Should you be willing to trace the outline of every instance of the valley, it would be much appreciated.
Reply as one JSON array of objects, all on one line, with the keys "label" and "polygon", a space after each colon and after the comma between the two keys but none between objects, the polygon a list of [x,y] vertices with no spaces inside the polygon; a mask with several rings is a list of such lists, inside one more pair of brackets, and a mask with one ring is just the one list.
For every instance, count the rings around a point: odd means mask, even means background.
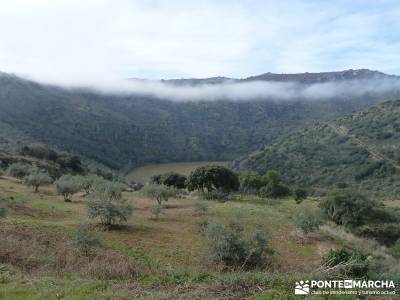
[{"label": "valley", "polygon": [[[86,88],[68,88],[39,83],[6,73],[0,73],[0,145],[16,145],[20,143],[43,143],[59,150],[73,153],[124,173],[136,167],[154,163],[202,161],[222,161],[233,160],[289,135],[292,131],[319,121],[327,121],[351,113],[364,110],[384,100],[393,100],[399,97],[400,93],[397,87],[398,77],[370,70],[346,70],[341,72],[260,75],[227,83],[210,83],[205,79],[197,83],[183,83],[152,82],[156,91],[159,84],[168,90],[173,86],[172,91],[179,94],[180,89],[188,89],[189,95],[212,89],[226,91],[226,95],[215,96],[214,100],[206,100],[213,94],[194,99],[189,96],[175,99],[172,94],[151,95],[139,91],[131,92],[104,91]],[[326,90],[325,85],[348,90],[342,94],[322,94],[318,91]],[[376,92],[359,90],[359,86],[368,86],[372,84],[386,88]],[[257,91],[256,95],[249,99],[236,99],[235,94],[242,95],[243,91]],[[274,84],[275,95],[268,93]]]},{"label": "valley", "polygon": [[[274,100],[268,99],[197,101],[178,101],[141,95],[124,95],[46,86],[4,74],[0,79],[0,182],[0,299],[105,299],[248,299],[252,300],[299,299],[292,294],[296,283],[302,280],[356,278],[376,280],[383,278],[398,283],[400,271],[400,213],[399,140],[400,100],[389,100],[398,96],[397,90],[373,96],[362,94],[348,99],[342,98]],[[267,80],[281,82],[294,79],[311,89],[313,84],[331,84],[348,80],[347,76],[376,77],[373,71],[344,71],[319,74],[263,75],[242,81]],[[196,80],[180,80],[163,83],[177,87],[197,88],[203,85],[234,84],[241,80],[213,78]],[[398,284],[385,299],[396,299]],[[332,296],[328,299],[358,299],[350,296]],[[327,299],[322,296],[310,295],[310,299]]]},{"label": "valley", "polygon": [[363,1],[283,0],[279,1],[85,0],[0,0],[0,300],[400,300],[400,30],[400,2],[395,0]]}]

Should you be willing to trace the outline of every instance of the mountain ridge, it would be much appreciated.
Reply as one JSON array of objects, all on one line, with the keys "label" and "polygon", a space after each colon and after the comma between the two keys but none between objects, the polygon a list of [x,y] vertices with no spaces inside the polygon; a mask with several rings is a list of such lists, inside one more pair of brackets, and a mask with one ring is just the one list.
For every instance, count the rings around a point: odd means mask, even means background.
[{"label": "mountain ridge", "polygon": [[[210,84],[233,83],[257,81],[286,82],[295,82],[309,84],[322,83],[332,81],[354,80],[367,79],[376,79],[391,78],[400,79],[400,76],[387,74],[376,70],[371,70],[362,68],[364,69],[350,69],[337,71],[323,72],[313,72],[291,73],[273,73],[269,72],[243,78],[234,78],[222,76],[218,76],[205,78],[189,78],[161,79],[160,82],[176,85],[195,85]],[[135,80],[137,79],[131,78],[129,80]]]},{"label": "mountain ridge", "polygon": [[286,181],[295,186],[301,186],[309,188],[315,192],[319,192],[336,187],[337,183],[348,185],[365,190],[366,192],[387,195],[398,195],[400,191],[400,155],[397,150],[400,146],[400,100],[383,102],[363,112],[359,112],[327,122],[320,122],[296,131],[286,137],[234,162],[235,169],[242,170],[256,170],[263,173],[270,169],[276,169]]},{"label": "mountain ridge", "polygon": [[279,138],[287,136],[291,131],[316,121],[327,120],[353,112],[362,110],[384,99],[394,99],[399,92],[358,95],[351,98],[337,97],[329,100],[307,101],[295,99],[291,101],[270,101],[271,98],[259,98],[255,100],[239,101],[224,100],[182,102],[145,95],[131,94],[102,93],[83,88],[68,89],[57,86],[38,83],[12,75],[6,74],[0,77],[0,136],[3,143],[16,143],[31,140],[46,144],[57,149],[86,157],[116,169],[127,169],[148,163],[187,161],[211,161],[232,160],[273,142]]}]

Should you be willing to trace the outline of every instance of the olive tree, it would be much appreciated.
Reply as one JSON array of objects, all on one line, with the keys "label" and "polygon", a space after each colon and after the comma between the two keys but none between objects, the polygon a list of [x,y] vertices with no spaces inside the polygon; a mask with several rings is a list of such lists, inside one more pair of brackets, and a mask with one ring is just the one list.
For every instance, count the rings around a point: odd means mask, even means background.
[{"label": "olive tree", "polygon": [[85,176],[77,176],[78,184],[80,185],[80,189],[84,191],[86,195],[89,195],[92,191],[94,187],[96,184],[100,184],[105,181],[104,179],[94,174],[89,174]]},{"label": "olive tree", "polygon": [[96,184],[92,192],[89,196],[89,200],[87,201],[88,213],[89,218],[94,219],[100,219],[101,224],[108,226],[110,226],[118,222],[126,222],[128,217],[132,214],[133,208],[126,200],[122,198],[122,187],[120,184],[112,182],[104,182],[102,183]]},{"label": "olive tree", "polygon": [[169,187],[163,185],[157,184],[150,184],[145,186],[142,190],[142,194],[147,197],[148,197],[157,201],[158,205],[162,205],[163,201],[167,202],[169,198],[176,197],[177,195],[177,191]]},{"label": "olive tree", "polygon": [[305,211],[301,211],[294,216],[294,224],[306,234],[307,234],[316,230],[323,224],[323,218],[322,218],[320,213],[307,210],[303,210]]},{"label": "olive tree", "polygon": [[34,191],[34,192],[38,192],[39,186],[49,184],[50,184],[54,181],[52,179],[47,172],[39,170],[33,170],[29,175],[24,178],[24,183],[28,186],[29,186],[33,187]]},{"label": "olive tree", "polygon": [[99,195],[103,195],[102,198],[106,198],[112,200],[121,200],[122,198],[122,193],[124,189],[124,188],[123,184],[116,182],[106,180],[102,180],[96,182],[93,187],[93,192],[97,193],[96,194],[95,196],[99,197]]},{"label": "olive tree", "polygon": [[201,232],[205,239],[209,254],[211,259],[217,262],[221,262],[228,266],[245,268],[258,267],[263,266],[267,255],[272,253],[272,250],[269,248],[268,237],[263,230],[257,229],[251,234],[246,234],[245,229],[243,224],[237,221],[231,222],[227,225],[210,221],[204,224],[201,229]]},{"label": "olive tree", "polygon": [[80,191],[81,187],[78,178],[69,174],[61,176],[55,183],[56,187],[56,189],[58,194],[63,196],[65,202],[71,202],[71,199],[72,195]]},{"label": "olive tree", "polygon": [[26,176],[28,175],[31,170],[32,166],[28,164],[20,162],[16,162],[9,165],[6,171],[6,174],[9,176],[15,177],[21,179]]}]

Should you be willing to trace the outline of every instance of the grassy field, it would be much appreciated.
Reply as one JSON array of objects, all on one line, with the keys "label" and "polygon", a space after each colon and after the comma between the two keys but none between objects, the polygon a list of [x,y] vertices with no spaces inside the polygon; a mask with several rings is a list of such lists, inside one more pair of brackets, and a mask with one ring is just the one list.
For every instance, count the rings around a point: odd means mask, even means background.
[{"label": "grassy field", "polygon": [[197,168],[197,167],[202,166],[209,164],[214,164],[226,166],[229,162],[223,162],[218,161],[214,162],[181,162],[175,163],[153,164],[147,165],[139,167],[131,171],[127,176],[128,179],[137,182],[143,183],[147,183],[151,176],[172,171],[188,176],[190,172]]},{"label": "grassy field", "polygon": [[[14,178],[0,177],[0,193],[14,199],[7,217],[0,222],[0,299],[234,299],[294,299],[293,288],[296,280],[309,278],[320,265],[322,258],[330,249],[338,247],[338,243],[320,232],[306,238],[291,224],[291,218],[298,209],[316,209],[317,200],[308,199],[298,206],[292,198],[270,201],[240,196],[229,202],[209,202],[209,211],[201,214],[194,209],[194,196],[169,200],[163,214],[156,220],[149,210],[155,203],[136,192],[123,194],[134,207],[134,213],[125,225],[107,230],[95,225],[102,244],[96,257],[84,257],[73,247],[72,238],[79,224],[88,223],[85,201],[83,195],[74,195],[72,203],[67,203],[54,193],[53,186],[42,188],[40,193],[34,193]],[[232,219],[241,220],[249,231],[258,226],[268,233],[274,254],[270,256],[268,267],[252,271],[236,270],[224,270],[207,260],[207,250],[199,231],[199,223],[209,219],[227,222]]]}]

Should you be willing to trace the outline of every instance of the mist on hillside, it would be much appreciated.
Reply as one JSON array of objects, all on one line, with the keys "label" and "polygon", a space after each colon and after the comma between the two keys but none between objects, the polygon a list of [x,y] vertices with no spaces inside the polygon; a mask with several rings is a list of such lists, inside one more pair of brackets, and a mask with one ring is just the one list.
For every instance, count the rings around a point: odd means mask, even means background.
[{"label": "mist on hillside", "polygon": [[377,95],[389,92],[400,92],[400,79],[391,78],[389,79],[371,79],[330,82],[311,84],[304,84],[292,82],[268,82],[264,81],[242,82],[231,82],[215,84],[203,84],[194,86],[170,84],[159,81],[135,80],[117,82],[99,85],[91,85],[92,89],[105,93],[137,94],[176,101],[212,101],[221,100],[244,101],[266,99],[278,101],[303,100],[314,100],[336,98],[343,98],[343,99],[368,95]]},{"label": "mist on hillside", "polygon": [[291,82],[265,82],[261,81],[249,82],[228,83],[188,87],[172,86],[157,82],[134,82],[130,91],[146,94],[162,98],[167,98],[177,100],[187,100],[191,101],[227,99],[242,101],[258,99],[290,100],[305,99],[314,100],[330,98],[360,96],[364,94],[379,94],[394,91],[400,91],[400,80],[394,79],[372,79],[370,80],[354,80],[350,81],[322,83],[307,85]]}]

